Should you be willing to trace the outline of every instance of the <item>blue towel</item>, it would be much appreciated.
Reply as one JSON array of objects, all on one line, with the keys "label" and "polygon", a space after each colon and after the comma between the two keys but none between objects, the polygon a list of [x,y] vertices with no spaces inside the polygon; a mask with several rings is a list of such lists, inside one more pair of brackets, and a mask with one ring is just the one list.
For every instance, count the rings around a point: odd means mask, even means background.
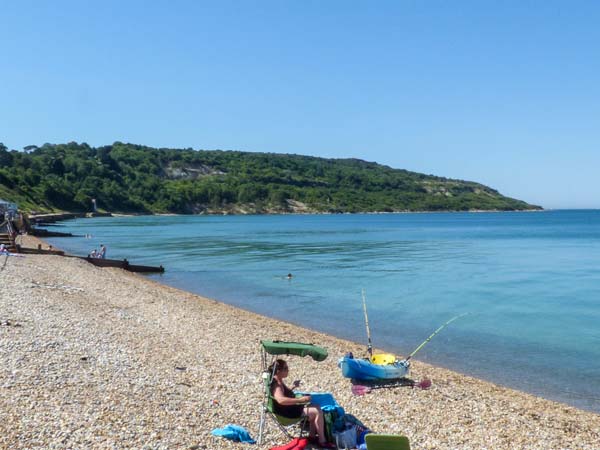
[{"label": "blue towel", "polygon": [[244,428],[237,425],[229,424],[222,428],[217,428],[212,430],[211,434],[215,436],[219,436],[238,442],[242,442],[251,444],[255,444],[256,440],[252,439],[248,431]]},{"label": "blue towel", "polygon": [[344,416],[345,412],[343,408],[336,401],[331,393],[325,392],[297,392],[298,394],[311,396],[311,403],[319,405],[324,412],[335,411],[338,416]]}]

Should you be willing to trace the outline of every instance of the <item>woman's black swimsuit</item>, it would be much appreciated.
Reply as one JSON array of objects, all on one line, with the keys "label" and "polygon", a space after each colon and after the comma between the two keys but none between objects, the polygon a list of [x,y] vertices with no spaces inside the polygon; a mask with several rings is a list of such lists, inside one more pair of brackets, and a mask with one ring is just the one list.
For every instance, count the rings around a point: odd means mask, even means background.
[{"label": "woman's black swimsuit", "polygon": [[[278,415],[288,418],[300,418],[304,410],[304,405],[300,404],[294,405],[282,405],[277,402],[275,398],[273,398],[273,412]],[[282,383],[282,385],[284,392],[284,396],[288,398],[296,398],[294,392]],[[277,385],[277,381],[273,380],[271,384],[271,394]]]}]

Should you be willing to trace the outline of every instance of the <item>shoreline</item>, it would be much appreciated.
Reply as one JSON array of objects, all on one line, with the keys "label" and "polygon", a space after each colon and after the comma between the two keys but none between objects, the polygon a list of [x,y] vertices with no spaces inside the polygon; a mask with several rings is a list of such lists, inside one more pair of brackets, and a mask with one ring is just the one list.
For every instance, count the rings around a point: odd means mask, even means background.
[{"label": "shoreline", "polygon": [[[511,359],[512,371],[505,371],[503,362],[493,365],[485,365],[485,354],[479,353],[483,347],[475,344],[474,351],[480,359],[468,356],[457,360],[456,355],[452,353],[455,349],[468,348],[472,343],[465,334],[452,336],[457,341],[453,348],[437,353],[433,352],[434,358],[424,353],[419,356],[429,363],[452,371],[534,395],[549,400],[569,405],[579,409],[596,413],[600,412],[598,398],[595,392],[596,378],[589,384],[579,374],[588,367],[595,367],[595,364],[582,364],[582,370],[574,371],[572,366],[555,377],[546,372],[541,376],[536,375],[540,367],[530,363],[535,359],[520,356],[522,348],[520,342],[503,342],[501,346],[494,346],[487,345],[486,350],[495,353],[500,352]],[[207,295],[239,308],[268,316],[277,320],[286,317],[276,310],[261,309],[261,302],[250,304],[244,296],[240,299],[228,292],[229,296],[222,291],[213,279],[206,279],[203,286],[177,276],[178,268],[157,279],[160,283],[201,295]],[[354,324],[352,329],[360,332],[349,333],[343,325],[345,321],[335,321],[342,324],[338,327],[326,323],[312,324],[312,330],[329,334],[336,337],[364,345],[364,323],[359,323],[360,329]],[[395,345],[384,339],[376,339],[385,352],[406,356],[416,345],[412,347]],[[420,329],[419,337],[424,338],[435,328]],[[547,354],[545,361],[554,361],[554,354]],[[160,258],[148,264],[165,263]],[[129,253],[120,253],[120,257],[129,256]],[[244,291],[243,287],[236,290],[240,294]],[[79,222],[81,227],[86,227],[85,222]],[[478,364],[477,360],[483,360],[484,364]],[[96,221],[97,227],[104,227]],[[292,318],[292,323],[300,323]],[[63,242],[67,246],[67,241],[56,239]]]},{"label": "shoreline", "polygon": [[68,212],[58,213],[48,213],[32,215],[33,218],[48,216],[65,215],[75,215],[82,214],[81,216],[58,219],[56,221],[70,220],[81,218],[118,217],[168,216],[221,216],[225,215],[244,216],[276,216],[280,215],[284,216],[293,215],[303,216],[314,215],[383,215],[406,214],[437,214],[446,213],[451,214],[470,213],[474,214],[489,213],[535,213],[556,211],[561,209],[551,209],[543,208],[539,209],[531,208],[533,209],[511,210],[478,210],[480,209],[469,210],[413,211],[380,211],[348,212],[320,212],[316,211],[304,212],[300,211],[284,212],[268,212],[260,213],[256,212],[246,213],[233,213],[225,210],[217,212],[204,212],[191,214],[171,213],[131,213],[111,212],[106,215],[91,216],[87,216],[88,213],[72,213]]},{"label": "shoreline", "polygon": [[[117,269],[101,269],[80,260],[55,256],[29,255],[23,258],[9,257],[1,273],[6,285],[0,300],[0,353],[6,362],[0,372],[0,447],[15,448],[145,448],[232,448],[231,442],[210,436],[210,431],[231,422],[245,427],[257,438],[261,395],[259,339],[283,339],[317,343],[328,348],[330,357],[321,363],[290,356],[291,377],[303,379],[303,389],[331,392],[348,413],[354,414],[375,432],[407,434],[414,449],[549,448],[597,449],[600,441],[600,415],[487,382],[415,360],[412,366],[411,379],[431,378],[433,387],[424,391],[406,387],[376,390],[360,398],[351,394],[349,380],[343,379],[335,361],[347,351],[362,355],[364,346],[260,315]],[[287,442],[272,424],[268,424],[263,447],[232,444],[239,447],[265,449]],[[25,236],[28,245],[37,238]]]}]

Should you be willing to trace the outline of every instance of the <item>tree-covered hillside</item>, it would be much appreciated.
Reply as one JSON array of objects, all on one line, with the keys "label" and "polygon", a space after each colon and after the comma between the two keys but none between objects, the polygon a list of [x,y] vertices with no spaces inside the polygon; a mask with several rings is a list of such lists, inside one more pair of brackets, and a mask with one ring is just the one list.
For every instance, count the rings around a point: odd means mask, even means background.
[{"label": "tree-covered hillside", "polygon": [[489,210],[518,210],[541,209],[521,201],[502,196],[495,190],[477,183],[420,174],[355,159],[327,159],[297,155],[180,149],[159,149],[117,142],[112,145],[94,148],[86,144],[71,143],[58,145],[29,146],[23,151],[9,150],[0,143],[0,198],[17,202],[22,209],[41,211],[90,211],[92,199],[97,199],[98,208],[113,212],[158,213],[223,213],[344,212],[446,211]]}]

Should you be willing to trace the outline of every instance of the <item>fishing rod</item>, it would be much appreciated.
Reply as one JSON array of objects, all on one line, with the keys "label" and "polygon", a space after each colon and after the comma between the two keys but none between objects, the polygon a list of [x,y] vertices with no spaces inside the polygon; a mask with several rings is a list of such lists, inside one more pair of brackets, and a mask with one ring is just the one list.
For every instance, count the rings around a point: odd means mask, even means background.
[{"label": "fishing rod", "polygon": [[362,295],[363,307],[365,319],[366,328],[368,340],[368,345],[367,350],[370,356],[372,356],[372,347],[371,336],[368,319],[366,304],[365,293],[364,289],[362,289]]},{"label": "fishing rod", "polygon": [[436,335],[444,328],[451,323],[456,320],[470,313],[463,313],[452,318],[442,325],[435,331],[422,343],[404,360],[408,361],[421,349]]}]

